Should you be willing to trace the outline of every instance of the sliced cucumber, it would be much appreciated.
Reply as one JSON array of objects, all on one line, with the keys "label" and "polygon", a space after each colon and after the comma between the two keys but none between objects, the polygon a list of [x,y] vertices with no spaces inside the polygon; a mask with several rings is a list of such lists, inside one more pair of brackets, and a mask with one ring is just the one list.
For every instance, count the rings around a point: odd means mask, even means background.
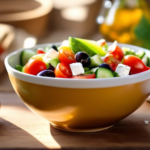
[{"label": "sliced cucumber", "polygon": [[96,67],[89,70],[92,71],[94,74],[99,67]]},{"label": "sliced cucumber", "polygon": [[94,68],[93,68],[85,72],[85,74],[94,74],[98,68],[98,67]]},{"label": "sliced cucumber", "polygon": [[146,66],[149,65],[149,59],[146,53],[145,53],[144,57],[142,59],[143,62]]},{"label": "sliced cucumber", "polygon": [[140,58],[146,66],[149,66],[150,64],[150,58],[146,52],[142,50],[140,50],[140,51],[136,53],[136,56]]},{"label": "sliced cucumber", "polygon": [[141,50],[137,52],[136,55],[138,57],[141,59],[145,56],[146,53],[142,50]]},{"label": "sliced cucumber", "polygon": [[23,66],[27,63],[30,58],[36,54],[37,53],[32,50],[25,50],[21,52],[20,59],[20,64]]},{"label": "sliced cucumber", "polygon": [[21,71],[19,72],[24,72],[24,66],[16,65],[16,70]]},{"label": "sliced cucumber", "polygon": [[95,41],[88,40],[77,38],[69,37],[69,44],[72,50],[76,55],[77,52],[81,52],[82,51],[87,53],[90,57],[95,55],[98,54],[101,56],[105,56],[106,54],[106,52],[101,48],[103,47],[98,46]]},{"label": "sliced cucumber", "polygon": [[148,59],[147,66],[150,67],[150,55],[148,53],[147,57]]},{"label": "sliced cucumber", "polygon": [[103,62],[99,54],[98,54],[96,55],[95,55],[91,57],[90,58],[91,62],[90,67],[97,67],[101,64],[103,63]]},{"label": "sliced cucumber", "polygon": [[44,62],[46,63],[47,67],[48,68],[49,68],[49,64],[50,64],[55,68],[60,61],[58,60],[60,59],[54,59],[48,58],[50,59],[45,59]]},{"label": "sliced cucumber", "polygon": [[114,75],[114,77],[120,77],[118,73],[116,72],[112,72]]},{"label": "sliced cucumber", "polygon": [[133,49],[128,48],[124,47],[122,47],[122,49],[124,53],[124,55],[136,55],[136,54]]},{"label": "sliced cucumber", "polygon": [[23,66],[17,65],[16,66],[16,70],[20,71],[21,73],[23,69]]},{"label": "sliced cucumber", "polygon": [[95,73],[96,74],[96,78],[113,78],[114,76],[113,72],[108,69],[104,68],[98,68]]},{"label": "sliced cucumber", "polygon": [[84,71],[86,72],[90,70],[89,69],[88,67],[84,67]]}]

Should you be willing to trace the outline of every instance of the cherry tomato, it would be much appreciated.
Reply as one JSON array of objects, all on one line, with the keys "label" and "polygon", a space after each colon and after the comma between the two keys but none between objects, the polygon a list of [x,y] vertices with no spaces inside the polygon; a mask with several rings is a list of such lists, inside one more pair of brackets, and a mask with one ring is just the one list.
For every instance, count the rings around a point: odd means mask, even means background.
[{"label": "cherry tomato", "polygon": [[61,47],[59,50],[59,59],[60,61],[65,63],[68,64],[75,63],[76,62],[75,55],[71,50],[69,47]]},{"label": "cherry tomato", "polygon": [[24,72],[29,74],[36,75],[40,72],[47,69],[46,66],[46,65],[43,61],[36,59],[31,59],[31,61],[30,59],[26,65],[25,64]]},{"label": "cherry tomato", "polygon": [[119,60],[115,58],[113,54],[109,54],[109,52],[105,57],[103,61],[108,64],[109,64],[112,70],[115,71],[116,69],[116,68],[121,61],[119,61]]},{"label": "cherry tomato", "polygon": [[116,45],[116,48],[114,50],[110,48],[108,52],[109,53],[113,55],[114,57],[115,58],[120,61],[122,61],[122,60],[124,56],[124,54],[121,48]]},{"label": "cherry tomato", "polygon": [[95,74],[88,74],[86,75],[82,75],[70,77],[73,79],[91,79],[96,77]]},{"label": "cherry tomato", "polygon": [[37,49],[37,54],[45,54],[45,52],[44,51],[39,49],[38,51]]},{"label": "cherry tomato", "polygon": [[68,78],[72,77],[72,73],[70,68],[69,65],[62,62],[58,64],[54,71],[55,75],[55,77],[64,78]]},{"label": "cherry tomato", "polygon": [[123,64],[131,67],[131,74],[134,74],[142,72],[150,69],[150,68],[145,65],[141,59],[133,55],[126,55],[123,60]]}]

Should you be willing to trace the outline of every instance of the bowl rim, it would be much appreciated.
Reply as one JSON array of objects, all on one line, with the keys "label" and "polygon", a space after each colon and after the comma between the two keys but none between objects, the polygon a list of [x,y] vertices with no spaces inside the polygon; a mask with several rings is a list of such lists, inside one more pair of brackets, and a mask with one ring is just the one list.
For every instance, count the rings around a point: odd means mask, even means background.
[{"label": "bowl rim", "polygon": [[[140,73],[128,76],[122,77],[111,78],[85,79],[79,79],[61,78],[57,78],[41,77],[28,74],[17,71],[17,70],[10,66],[8,62],[9,58],[26,49],[24,48],[22,48],[18,50],[13,52],[6,56],[5,61],[4,61],[7,72],[16,78],[17,78],[23,81],[35,84],[39,84],[40,85],[56,87],[63,88],[85,89],[96,88],[104,88],[122,86],[137,83],[145,81],[149,79],[150,79],[150,70]],[[142,48],[140,47],[127,44],[123,44],[119,43],[117,44],[121,47],[129,47],[133,49],[138,49],[146,51],[148,53],[150,53],[148,49]],[[60,42],[56,42],[58,43],[50,43],[37,45],[31,48],[31,49],[35,49],[39,47],[51,46],[53,44],[57,46],[60,45]],[[106,43],[111,44],[111,42],[108,42]]]}]

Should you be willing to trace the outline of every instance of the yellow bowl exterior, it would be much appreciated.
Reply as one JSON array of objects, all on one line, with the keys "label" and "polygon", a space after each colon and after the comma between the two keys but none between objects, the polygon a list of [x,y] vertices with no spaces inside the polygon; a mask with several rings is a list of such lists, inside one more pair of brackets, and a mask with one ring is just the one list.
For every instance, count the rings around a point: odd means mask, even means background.
[{"label": "yellow bowl exterior", "polygon": [[93,131],[99,129],[103,129],[113,125],[114,124],[127,116],[137,109],[146,99],[148,96],[148,94],[144,93],[143,88],[145,85],[146,81],[141,82],[122,86],[106,88],[76,89],[78,88],[62,88],[47,86],[40,85],[27,82],[20,80],[13,76],[9,74],[9,77],[14,88],[16,92],[21,98],[24,102],[32,111],[46,119],[56,127],[63,130],[72,131]]}]

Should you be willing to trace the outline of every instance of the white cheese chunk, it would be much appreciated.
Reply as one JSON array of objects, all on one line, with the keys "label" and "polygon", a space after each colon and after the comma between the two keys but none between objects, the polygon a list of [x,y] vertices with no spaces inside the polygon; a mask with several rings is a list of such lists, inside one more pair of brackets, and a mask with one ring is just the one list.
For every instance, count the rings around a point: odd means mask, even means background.
[{"label": "white cheese chunk", "polygon": [[55,50],[52,48],[45,54],[44,59],[50,58],[54,59],[58,59],[58,57],[59,53]]},{"label": "white cheese chunk", "polygon": [[118,42],[116,41],[114,41],[114,43],[108,47],[108,51],[112,51],[116,49],[117,45]]},{"label": "white cheese chunk", "polygon": [[130,72],[131,67],[127,66],[128,65],[119,64],[118,65],[115,71],[116,72],[120,75],[118,76],[128,76]]},{"label": "white cheese chunk", "polygon": [[70,66],[73,76],[84,74],[84,69],[81,63],[73,63],[71,64],[70,65]]}]

